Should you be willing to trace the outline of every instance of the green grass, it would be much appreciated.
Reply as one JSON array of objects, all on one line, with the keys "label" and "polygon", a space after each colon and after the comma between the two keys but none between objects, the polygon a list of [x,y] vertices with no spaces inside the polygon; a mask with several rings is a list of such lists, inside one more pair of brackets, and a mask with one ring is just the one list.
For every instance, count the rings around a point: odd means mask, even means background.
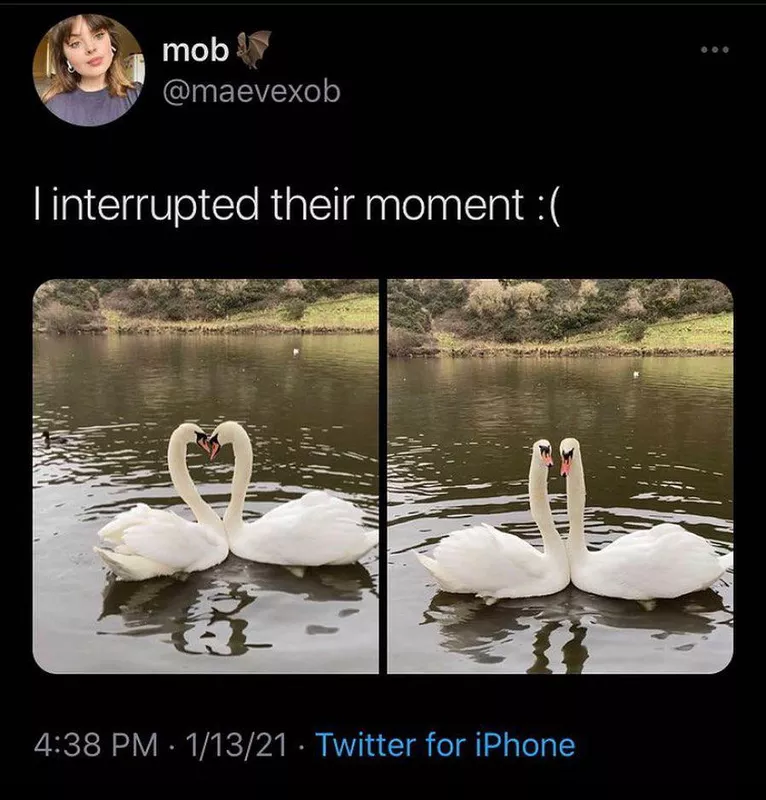
[{"label": "green grass", "polygon": [[177,322],[142,318],[132,318],[114,311],[104,311],[103,315],[107,323],[107,330],[113,332],[148,332],[152,331],[205,332],[227,332],[231,333],[256,331],[277,333],[282,332],[331,333],[335,332],[374,333],[378,331],[378,295],[347,295],[335,298],[322,298],[307,306],[300,320],[289,319],[286,307],[282,304],[266,309],[234,314],[225,319],[207,321],[191,320]]},{"label": "green grass", "polygon": [[649,325],[642,339],[637,342],[628,341],[624,325],[599,333],[582,334],[562,340],[544,343],[537,342],[508,344],[490,341],[462,339],[444,331],[435,333],[441,354],[459,356],[482,355],[540,355],[544,356],[569,355],[598,355],[727,354],[733,352],[733,312],[714,315],[697,315],[675,320],[660,321]]},{"label": "green grass", "polygon": [[656,348],[720,348],[733,347],[733,313],[729,312],[710,316],[695,316],[674,320],[661,321],[648,326],[646,333],[639,343],[627,343],[623,327],[597,334],[584,334],[568,339],[570,343],[604,344],[614,346],[621,344],[638,344],[643,347]]}]

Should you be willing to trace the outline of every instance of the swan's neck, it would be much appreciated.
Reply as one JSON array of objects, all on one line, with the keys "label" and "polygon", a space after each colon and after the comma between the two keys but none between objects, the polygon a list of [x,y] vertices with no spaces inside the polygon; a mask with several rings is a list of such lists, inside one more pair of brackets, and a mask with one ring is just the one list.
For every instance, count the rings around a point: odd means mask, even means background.
[{"label": "swan's neck", "polygon": [[186,443],[179,437],[171,436],[168,448],[168,464],[171,480],[177,492],[183,501],[189,506],[198,522],[211,527],[218,532],[222,532],[222,522],[214,510],[201,497],[189,473],[186,461]]},{"label": "swan's neck", "polygon": [[229,533],[238,529],[243,525],[243,511],[246,494],[251,478],[253,465],[253,451],[249,437],[243,429],[236,428],[232,440],[235,462],[231,491],[231,499],[224,517],[224,525]]},{"label": "swan's neck", "polygon": [[543,551],[555,561],[562,564],[568,564],[565,544],[559,535],[554,523],[547,491],[547,470],[540,469],[540,465],[532,464],[529,475],[529,490],[530,508],[533,519],[541,533],[543,540]]},{"label": "swan's neck", "polygon": [[567,514],[569,521],[568,549],[571,557],[576,560],[583,558],[587,553],[584,532],[584,519],[586,494],[584,472],[581,459],[578,452],[578,457],[574,459],[567,477]]}]

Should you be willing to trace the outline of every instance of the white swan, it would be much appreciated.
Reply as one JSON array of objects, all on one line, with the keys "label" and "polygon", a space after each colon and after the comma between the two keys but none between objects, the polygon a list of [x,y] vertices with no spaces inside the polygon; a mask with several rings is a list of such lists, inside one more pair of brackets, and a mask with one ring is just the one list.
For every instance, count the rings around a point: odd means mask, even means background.
[{"label": "white swan", "polygon": [[542,551],[517,536],[499,531],[486,524],[451,533],[436,546],[431,557],[416,554],[417,558],[436,579],[442,589],[449,592],[474,594],[482,598],[489,605],[501,598],[531,597],[554,594],[564,589],[570,581],[569,566],[565,546],[554,525],[547,493],[548,468],[552,465],[551,444],[545,439],[533,443],[529,474],[529,497],[531,514],[542,535],[543,543]]},{"label": "white swan", "polygon": [[624,535],[597,551],[588,551],[584,538],[585,480],[579,441],[567,437],[559,444],[562,461],[561,474],[567,476],[567,511],[570,527],[567,546],[570,562],[572,581],[579,589],[593,594],[616,598],[639,600],[652,600],[660,598],[673,598],[709,587],[733,564],[733,552],[719,557],[707,539],[689,532],[677,524],[664,523],[651,528]]},{"label": "white swan", "polygon": [[186,467],[186,446],[195,442],[209,452],[206,435],[195,425],[184,422],[172,433],[168,446],[168,465],[172,482],[181,498],[193,510],[197,523],[189,522],[173,512],[153,509],[145,504],[140,504],[121,514],[98,531],[100,543],[109,547],[93,547],[95,551],[121,581],[139,581],[161,576],[204,570],[223,561],[228,554],[228,544],[222,521],[212,508],[202,500]]},{"label": "white swan", "polygon": [[253,467],[253,451],[249,436],[238,422],[227,421],[220,424],[211,435],[209,440],[211,461],[222,447],[232,443],[235,460],[231,499],[223,518],[231,552],[242,558],[258,562],[285,566],[300,577],[308,566],[351,564],[359,560],[378,543],[378,532],[364,528],[362,511],[349,502],[332,496],[323,491],[311,491],[299,498],[285,503],[271,510],[254,522],[244,523],[242,516],[245,498]]}]

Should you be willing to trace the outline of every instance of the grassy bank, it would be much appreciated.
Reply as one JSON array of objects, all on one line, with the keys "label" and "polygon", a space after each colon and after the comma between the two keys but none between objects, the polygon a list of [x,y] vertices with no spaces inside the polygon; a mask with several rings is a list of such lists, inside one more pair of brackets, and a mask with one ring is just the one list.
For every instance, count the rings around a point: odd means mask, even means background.
[{"label": "grassy bank", "polygon": [[306,306],[298,320],[287,304],[281,304],[266,309],[234,313],[223,319],[173,321],[129,316],[118,311],[106,309],[101,311],[101,322],[96,329],[106,333],[222,333],[373,333],[378,332],[378,296],[367,295],[347,295],[331,298],[321,298]]},{"label": "grassy bank", "polygon": [[675,320],[659,321],[649,325],[639,341],[631,341],[629,331],[624,325],[603,332],[578,335],[563,340],[543,343],[530,342],[509,344],[499,342],[462,339],[446,332],[435,331],[431,338],[424,337],[407,350],[394,353],[389,345],[389,354],[465,357],[472,356],[532,356],[545,357],[568,356],[625,356],[670,355],[720,355],[733,353],[733,313],[723,313],[714,315],[697,315]]}]

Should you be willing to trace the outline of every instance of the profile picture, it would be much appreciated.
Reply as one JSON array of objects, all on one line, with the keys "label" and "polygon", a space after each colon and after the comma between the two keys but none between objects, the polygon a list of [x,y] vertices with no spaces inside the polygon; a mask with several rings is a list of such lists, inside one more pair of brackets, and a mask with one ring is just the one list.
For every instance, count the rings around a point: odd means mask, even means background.
[{"label": "profile picture", "polygon": [[100,126],[110,123],[124,115],[137,101],[144,83],[144,58],[138,42],[126,28],[111,18],[96,14],[82,14],[69,17],[59,22],[49,30],[38,45],[33,61],[33,76],[38,94],[48,110],[60,119],[77,126]]}]

